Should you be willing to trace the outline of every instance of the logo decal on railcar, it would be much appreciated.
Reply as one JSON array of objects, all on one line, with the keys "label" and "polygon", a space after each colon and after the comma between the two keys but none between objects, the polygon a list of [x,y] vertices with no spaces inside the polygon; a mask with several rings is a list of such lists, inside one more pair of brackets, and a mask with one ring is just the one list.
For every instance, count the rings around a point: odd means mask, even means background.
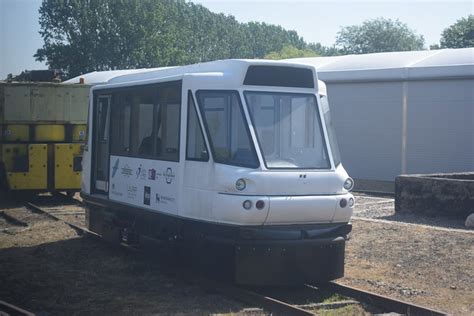
[{"label": "logo decal on railcar", "polygon": [[119,191],[116,190],[116,186],[115,183],[112,183],[111,188],[112,188],[111,192],[111,196],[112,195],[119,197],[123,196],[123,193]]},{"label": "logo decal on railcar", "polygon": [[160,202],[164,204],[166,204],[171,203],[175,201],[175,198],[163,195],[161,195],[160,198]]},{"label": "logo decal on railcar", "polygon": [[164,204],[174,203],[176,198],[168,196],[157,193],[155,195],[155,203]]},{"label": "logo decal on railcar", "polygon": [[137,193],[137,187],[132,185],[128,185],[127,188],[127,198],[130,199],[134,199],[136,197]]},{"label": "logo decal on railcar", "polygon": [[155,180],[156,178],[156,170],[152,168],[153,169],[149,169],[148,172],[148,179],[151,180]]},{"label": "logo decal on railcar", "polygon": [[165,178],[167,184],[171,184],[175,176],[174,172],[173,174],[172,168],[168,167],[165,172],[164,174]]},{"label": "logo decal on railcar", "polygon": [[137,180],[142,172],[142,164],[140,164],[136,172],[136,178]]},{"label": "logo decal on railcar", "polygon": [[114,165],[112,169],[113,170],[112,173],[112,178],[114,178],[118,169],[120,159],[116,158],[118,159],[116,160]]},{"label": "logo decal on railcar", "polygon": [[121,168],[121,174],[127,177],[130,177],[132,174],[132,170],[127,163],[126,165],[125,163],[124,167]]},{"label": "logo decal on railcar", "polygon": [[144,198],[143,203],[146,205],[150,205],[151,192],[151,188],[148,186],[144,186]]},{"label": "logo decal on railcar", "polygon": [[141,164],[140,164],[136,172],[136,179],[140,178],[141,180],[145,180],[147,175],[147,169],[142,167],[144,166]]}]

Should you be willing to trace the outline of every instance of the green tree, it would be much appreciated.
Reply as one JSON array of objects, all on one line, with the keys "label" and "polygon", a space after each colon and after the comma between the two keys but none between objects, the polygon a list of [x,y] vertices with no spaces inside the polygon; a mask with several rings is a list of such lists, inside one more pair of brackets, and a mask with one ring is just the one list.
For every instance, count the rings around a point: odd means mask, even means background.
[{"label": "green tree", "polygon": [[356,25],[344,27],[339,31],[336,40],[336,46],[345,54],[360,54],[381,52],[402,51],[419,50],[423,49],[424,44],[424,40],[423,36],[417,34],[409,28],[406,24],[396,20],[381,18],[364,21],[361,25]]},{"label": "green tree", "polygon": [[240,23],[232,16],[213,13],[203,6],[180,0],[43,0],[40,10],[40,33],[44,41],[43,47],[37,50],[35,56],[38,61],[45,61],[52,68],[60,69],[68,76],[74,76],[83,73],[98,70],[156,67],[187,64],[227,58],[262,58],[271,52],[280,51],[287,44],[303,50],[308,46],[295,31],[288,31],[279,26],[256,22]]},{"label": "green tree", "polygon": [[317,43],[312,43],[308,44],[308,49],[313,50],[317,55],[326,56],[334,56],[343,55],[344,53],[343,51],[335,46],[331,46],[329,47],[321,45],[323,44]]},{"label": "green tree", "polygon": [[74,0],[65,1],[57,0],[44,0],[40,9],[40,32],[44,41],[44,46],[35,53],[36,60],[45,61],[52,68],[62,69],[66,74],[74,75],[95,70],[103,70],[123,68],[150,67],[155,66],[152,60],[169,60],[171,53],[167,50],[162,49],[164,43],[171,40],[173,25],[168,22],[163,13],[164,1],[106,1],[92,0],[88,1]]},{"label": "green tree", "polygon": [[305,49],[299,49],[291,45],[285,45],[281,50],[276,52],[272,52],[268,54],[263,58],[268,59],[276,60],[293,58],[312,57],[317,57],[318,55],[315,51],[307,48]]},{"label": "green tree", "polygon": [[468,17],[459,19],[452,25],[446,28],[443,32],[441,36],[440,44],[441,48],[457,48],[474,47],[474,15],[469,15]]}]

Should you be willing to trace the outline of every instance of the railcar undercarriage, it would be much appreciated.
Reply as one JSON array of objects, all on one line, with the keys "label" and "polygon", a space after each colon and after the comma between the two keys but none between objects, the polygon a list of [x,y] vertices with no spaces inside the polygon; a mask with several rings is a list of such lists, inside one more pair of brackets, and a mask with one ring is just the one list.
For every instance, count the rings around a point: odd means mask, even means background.
[{"label": "railcar undercarriage", "polygon": [[188,263],[204,272],[220,279],[230,280],[238,284],[253,285],[287,285],[309,283],[322,283],[342,277],[344,273],[344,259],[345,243],[352,228],[351,223],[341,223],[274,226],[240,226],[211,223],[177,217],[128,206],[83,195],[87,206],[86,221],[89,229],[102,236],[104,240],[114,243],[126,243],[139,248],[144,240],[155,240],[172,246],[182,263]]}]

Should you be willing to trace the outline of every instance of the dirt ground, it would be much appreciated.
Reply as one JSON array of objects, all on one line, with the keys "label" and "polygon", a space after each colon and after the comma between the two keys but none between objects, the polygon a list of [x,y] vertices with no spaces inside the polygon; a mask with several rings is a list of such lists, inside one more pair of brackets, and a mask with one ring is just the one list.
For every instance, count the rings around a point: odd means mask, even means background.
[{"label": "dirt ground", "polygon": [[362,220],[353,220],[353,231],[351,240],[347,243],[346,254],[346,277],[340,282],[422,305],[431,307],[457,315],[474,315],[474,232],[470,231],[463,232],[443,230],[439,230],[423,226],[379,223]]},{"label": "dirt ground", "polygon": [[[41,315],[69,315],[73,314],[110,315],[178,314],[185,315],[199,315],[237,313],[243,312],[246,306],[214,293],[208,293],[197,284],[184,282],[172,272],[165,272],[155,260],[150,260],[123,249],[116,249],[94,239],[80,237],[65,224],[42,217],[34,223],[30,221],[30,228],[0,233],[0,295],[1,299],[32,311]],[[20,209],[15,213],[23,213]]]},{"label": "dirt ground", "polygon": [[[5,205],[0,200],[0,210],[28,224],[26,227],[12,224],[0,216],[0,299],[7,301],[42,315],[86,314],[149,315],[175,315],[242,314],[262,315],[262,311],[232,300],[212,291],[203,289],[197,281],[180,277],[179,272],[161,264],[158,260],[121,249],[114,248],[97,240],[77,236],[76,232],[66,225],[14,205]],[[474,314],[474,232],[432,228],[424,226],[369,221],[361,219],[354,219],[351,240],[347,243],[346,262],[346,276],[340,282],[427,306],[458,315]],[[76,206],[72,206],[67,219],[78,223],[83,223],[83,216],[79,214]],[[57,207],[56,213],[61,214],[64,210]],[[354,310],[349,310],[344,314],[353,314]]]},{"label": "dirt ground", "polygon": [[[10,204],[5,208],[0,207],[0,211],[28,225],[26,226],[14,225],[0,215],[0,299],[41,315],[212,315],[269,315],[259,308],[233,300],[220,294],[212,288],[204,288],[198,279],[189,275],[190,270],[177,268],[168,260],[163,260],[158,253],[138,252],[112,246],[94,238],[78,236],[74,230],[64,223],[52,220],[44,215],[34,213],[18,204]],[[77,205],[62,206],[44,204],[44,198],[41,207],[51,213],[68,221],[80,225],[84,225],[84,216],[80,213]],[[325,292],[324,296],[316,294],[307,300],[300,298],[289,303],[298,304],[311,304],[335,300],[340,297]],[[366,315],[364,306],[355,305],[324,312],[325,314]]]}]

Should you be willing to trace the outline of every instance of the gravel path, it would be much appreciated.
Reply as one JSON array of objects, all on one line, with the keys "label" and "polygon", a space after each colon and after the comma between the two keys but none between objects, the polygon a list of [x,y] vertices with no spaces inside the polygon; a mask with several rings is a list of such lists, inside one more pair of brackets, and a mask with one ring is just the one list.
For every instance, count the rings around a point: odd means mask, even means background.
[{"label": "gravel path", "polygon": [[403,213],[395,213],[395,202],[393,197],[387,196],[376,196],[360,193],[355,193],[356,201],[354,212],[354,217],[385,220],[403,223],[421,224],[429,226],[459,229],[469,231],[474,231],[473,229],[469,229],[464,226],[464,219],[445,216],[431,216]]},{"label": "gravel path", "polygon": [[[31,308],[34,312],[53,314],[66,314],[72,310],[79,314],[89,313],[140,314],[153,314],[158,313],[192,315],[213,313],[217,314],[248,315],[247,306],[214,293],[203,291],[199,284],[181,281],[165,269],[161,269],[159,263],[108,247],[102,243],[80,238],[67,226],[21,208],[1,209],[28,223],[29,227],[15,227],[0,218],[0,297],[15,304]],[[346,276],[340,282],[446,311],[456,315],[474,315],[474,231],[465,229],[461,223],[445,218],[426,218],[395,215],[392,198],[357,194],[353,233],[347,245],[346,260]],[[83,222],[83,216],[75,214],[68,219]],[[75,205],[71,211],[77,212]]]},{"label": "gravel path", "polygon": [[442,230],[420,225],[404,225],[392,222],[378,222],[354,219],[352,237],[347,244],[346,253],[346,273],[341,282],[389,296],[397,297],[401,299],[428,306],[457,315],[474,315],[474,268],[472,264],[474,260],[474,234],[446,229]]}]

